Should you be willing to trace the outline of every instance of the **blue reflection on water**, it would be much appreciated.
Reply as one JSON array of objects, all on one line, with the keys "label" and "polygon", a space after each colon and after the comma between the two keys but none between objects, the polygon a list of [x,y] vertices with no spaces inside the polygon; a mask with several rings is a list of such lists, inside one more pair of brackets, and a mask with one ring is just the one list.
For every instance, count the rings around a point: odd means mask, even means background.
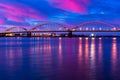
[{"label": "blue reflection on water", "polygon": [[120,39],[118,38],[39,38],[35,37],[37,38],[0,38],[0,80],[120,80],[120,75],[119,77],[120,71],[120,67],[119,69],[120,63]]}]

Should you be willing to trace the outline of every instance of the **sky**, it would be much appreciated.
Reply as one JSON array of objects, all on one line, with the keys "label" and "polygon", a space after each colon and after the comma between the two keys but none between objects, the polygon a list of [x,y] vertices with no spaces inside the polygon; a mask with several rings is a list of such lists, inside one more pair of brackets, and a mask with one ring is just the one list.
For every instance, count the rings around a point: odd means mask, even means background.
[{"label": "sky", "polygon": [[55,22],[63,24],[67,24],[73,26],[77,25],[84,22],[93,21],[100,21],[109,23],[113,24],[120,25],[120,0],[0,0],[0,25],[12,25],[29,26],[33,26],[37,24],[39,24],[45,22]]}]

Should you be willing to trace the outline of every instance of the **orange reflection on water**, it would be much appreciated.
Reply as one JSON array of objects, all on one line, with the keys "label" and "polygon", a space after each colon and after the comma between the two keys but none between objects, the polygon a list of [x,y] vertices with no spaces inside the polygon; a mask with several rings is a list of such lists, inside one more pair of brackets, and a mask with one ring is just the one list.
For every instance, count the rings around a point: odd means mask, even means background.
[{"label": "orange reflection on water", "polygon": [[95,38],[93,38],[91,39],[90,52],[90,73],[89,74],[91,79],[95,79],[96,76],[93,75],[96,75],[96,69],[95,66],[96,68],[95,63],[95,58],[96,52],[95,54],[96,50],[95,46],[96,48],[95,43]]},{"label": "orange reflection on water", "polygon": [[50,38],[46,38],[45,40],[44,49],[45,54],[46,53],[50,53],[50,54],[47,55],[50,55],[51,54],[51,43],[50,44],[51,39]]},{"label": "orange reflection on water", "polygon": [[113,38],[112,41],[112,52],[111,50],[112,54],[111,52],[112,57],[111,61],[112,59],[112,69],[114,73],[116,69],[117,56],[117,47],[116,38]]},{"label": "orange reflection on water", "polygon": [[89,55],[89,47],[88,38],[85,38],[85,57],[86,63],[88,61]]},{"label": "orange reflection on water", "polygon": [[[45,74],[49,75],[53,74],[51,73],[52,69],[52,47],[50,46],[52,46],[51,42],[51,38],[46,38],[44,39],[43,52],[43,57],[42,55],[43,59],[43,67],[44,65],[43,70],[45,73]],[[47,66],[46,67],[46,65],[47,65]]]},{"label": "orange reflection on water", "polygon": [[92,62],[92,64],[95,60],[95,38],[92,38],[92,41],[90,51],[90,55]]},{"label": "orange reflection on water", "polygon": [[79,61],[83,60],[82,59],[82,51],[83,53],[82,48],[82,38],[79,38],[79,50],[78,48],[79,52],[79,56],[78,54],[79,58]]}]

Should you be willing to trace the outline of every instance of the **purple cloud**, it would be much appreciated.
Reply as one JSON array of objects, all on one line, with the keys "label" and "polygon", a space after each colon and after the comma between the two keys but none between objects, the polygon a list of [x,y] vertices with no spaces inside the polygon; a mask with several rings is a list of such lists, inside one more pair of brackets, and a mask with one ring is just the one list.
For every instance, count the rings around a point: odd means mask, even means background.
[{"label": "purple cloud", "polygon": [[29,7],[25,6],[21,7],[22,6],[16,6],[8,4],[4,4],[0,3],[0,8],[2,11],[1,12],[2,16],[3,16],[10,20],[18,22],[24,22],[26,18],[31,18],[39,20],[43,20],[46,18],[42,16],[44,15],[42,15],[37,11]]},{"label": "purple cloud", "polygon": [[88,12],[87,8],[88,6],[89,4],[90,6],[90,1],[88,0],[47,0],[52,6],[63,10],[77,13],[83,14],[87,14]]}]

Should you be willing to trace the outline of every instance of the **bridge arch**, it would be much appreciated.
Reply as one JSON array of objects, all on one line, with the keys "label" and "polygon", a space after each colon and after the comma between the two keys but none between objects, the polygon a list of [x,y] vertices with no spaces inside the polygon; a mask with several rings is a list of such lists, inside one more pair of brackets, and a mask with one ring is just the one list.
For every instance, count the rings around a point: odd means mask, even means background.
[{"label": "bridge arch", "polygon": [[53,31],[51,30],[55,31],[53,30],[58,31],[62,30],[63,31],[64,30],[65,31],[70,29],[61,24],[57,23],[52,23],[48,22],[48,23],[39,24],[34,27],[31,29],[29,30],[32,31]]},{"label": "bridge arch", "polygon": [[17,26],[13,26],[13,27],[8,28],[3,32],[17,32],[26,31],[28,30],[24,27]]},{"label": "bridge arch", "polygon": [[[120,28],[112,24],[111,24],[104,22],[97,21],[93,21],[91,22],[85,22],[81,24],[80,24],[77,26],[71,29],[74,30],[72,31],[77,30],[120,30]],[[91,29],[89,29],[89,28],[90,28]]]},{"label": "bridge arch", "polygon": [[1,25],[0,29],[0,33],[3,33],[6,29],[6,27],[2,27]]}]

